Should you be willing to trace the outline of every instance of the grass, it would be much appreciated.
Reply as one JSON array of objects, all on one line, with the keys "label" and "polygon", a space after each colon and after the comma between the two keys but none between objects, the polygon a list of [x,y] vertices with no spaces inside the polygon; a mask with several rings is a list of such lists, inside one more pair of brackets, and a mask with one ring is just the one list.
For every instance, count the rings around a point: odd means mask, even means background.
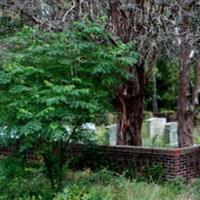
[{"label": "grass", "polygon": [[55,200],[117,200],[200,200],[199,180],[187,185],[182,183],[179,179],[173,182],[168,182],[160,184],[154,183],[143,182],[135,180],[131,180],[127,179],[122,176],[117,176],[108,171],[104,170],[97,173],[88,172],[80,172],[76,173],[73,181],[67,186],[65,188],[62,193],[58,194]]},{"label": "grass", "polygon": [[94,173],[90,169],[86,169],[83,171],[78,171],[74,172],[66,169],[64,185],[62,191],[59,193],[54,193],[51,189],[49,181],[45,178],[43,170],[41,166],[21,166],[21,163],[17,160],[6,159],[0,162],[0,200],[200,200],[200,179],[194,181],[189,184],[185,184],[179,180],[176,180],[172,182],[157,182],[158,178],[152,182],[153,179],[127,179],[124,175],[120,175],[114,172],[103,169]]}]

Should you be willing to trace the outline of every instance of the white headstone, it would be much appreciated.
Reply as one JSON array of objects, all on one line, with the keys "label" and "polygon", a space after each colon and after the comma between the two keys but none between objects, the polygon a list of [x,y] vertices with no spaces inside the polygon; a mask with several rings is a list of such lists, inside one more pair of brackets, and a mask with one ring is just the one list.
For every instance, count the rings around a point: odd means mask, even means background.
[{"label": "white headstone", "polygon": [[147,132],[149,137],[152,138],[157,135],[161,135],[165,133],[164,132],[166,122],[166,118],[154,118],[156,117],[148,119],[144,122],[146,122],[147,128]]},{"label": "white headstone", "polygon": [[72,128],[71,130],[70,126],[66,125],[63,125],[63,126],[65,130],[68,134],[71,134]]},{"label": "white headstone", "polygon": [[83,127],[81,128],[86,129],[95,133],[96,133],[96,127],[94,123],[88,122],[90,123],[86,123],[81,126]]},{"label": "white headstone", "polygon": [[110,125],[108,128],[109,138],[109,144],[112,145],[116,145],[117,141],[117,124],[112,124],[114,125]]},{"label": "white headstone", "polygon": [[[92,132],[96,133],[96,125],[94,123],[88,122],[89,123],[85,123],[82,125],[82,129],[88,130]],[[70,126],[66,125],[63,126],[67,132],[71,134],[72,128]]]},{"label": "white headstone", "polygon": [[178,146],[178,136],[177,132],[178,124],[177,122],[168,122],[170,123],[166,123],[165,128],[164,134],[165,142],[169,144],[171,146]]}]

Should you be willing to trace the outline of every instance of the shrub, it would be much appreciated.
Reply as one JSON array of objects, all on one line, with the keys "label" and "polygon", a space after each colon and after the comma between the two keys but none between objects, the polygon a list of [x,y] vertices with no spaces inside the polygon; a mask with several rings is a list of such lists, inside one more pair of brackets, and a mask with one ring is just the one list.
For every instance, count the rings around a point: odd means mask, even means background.
[{"label": "shrub", "polygon": [[3,200],[7,200],[20,199],[25,200],[29,199],[32,200],[37,199],[48,200],[53,198],[53,193],[50,187],[47,179],[42,175],[41,170],[40,168],[26,164],[23,162],[15,158],[7,158],[0,161],[0,199]]},{"label": "shrub", "polygon": [[92,138],[88,131],[85,131],[81,125],[87,122],[94,121],[105,112],[112,111],[113,105],[111,100],[115,93],[116,88],[119,82],[123,80],[127,80],[131,75],[126,69],[131,66],[137,61],[138,55],[133,50],[134,44],[123,44],[118,38],[113,45],[112,35],[106,32],[102,20],[97,20],[91,23],[89,19],[75,24],[66,32],[43,32],[35,28],[25,27],[12,37],[2,41],[2,43],[7,43],[10,48],[1,55],[3,63],[0,69],[0,89],[2,96],[0,100],[0,124],[7,127],[4,131],[5,138],[11,139],[11,133],[14,129],[16,133],[15,138],[18,147],[17,151],[24,152],[30,149],[34,150],[36,154],[42,157],[46,168],[46,174],[50,181],[52,189],[56,191],[62,188],[63,172],[63,168],[66,162],[66,147],[70,143],[87,141]]}]

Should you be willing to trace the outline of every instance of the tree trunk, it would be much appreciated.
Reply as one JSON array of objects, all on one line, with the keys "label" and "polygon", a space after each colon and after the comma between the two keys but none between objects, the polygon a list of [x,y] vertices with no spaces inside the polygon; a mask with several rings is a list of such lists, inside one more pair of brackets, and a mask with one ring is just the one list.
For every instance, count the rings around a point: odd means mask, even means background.
[{"label": "tree trunk", "polygon": [[186,111],[182,111],[185,109],[180,109],[178,112],[178,139],[179,147],[185,147],[192,146],[193,144],[192,132],[194,120],[194,116],[193,114]]},{"label": "tree trunk", "polygon": [[179,80],[179,84],[178,105],[178,137],[179,147],[185,147],[193,145],[192,133],[194,116],[194,110],[191,103],[191,98],[189,84],[190,63],[190,56],[191,48],[189,44],[188,37],[189,30],[190,26],[190,22],[188,14],[183,17],[183,33],[181,39],[181,48],[180,61]]},{"label": "tree trunk", "polygon": [[189,73],[187,61],[185,60],[184,55],[182,55],[183,57],[181,61],[180,68],[181,66],[179,77],[179,86],[178,105],[178,113],[177,111],[178,117],[178,137],[179,147],[185,147],[193,145],[192,133],[194,117],[194,112],[192,107],[191,106],[189,90]]},{"label": "tree trunk", "polygon": [[185,147],[193,145],[192,132],[193,127],[194,113],[191,107],[190,97],[189,82],[189,71],[188,50],[187,51],[186,47],[182,53],[180,63],[179,86],[178,105],[178,113],[177,111],[178,117],[178,137],[179,147]]},{"label": "tree trunk", "polygon": [[188,70],[189,65],[187,65],[187,58],[186,54],[183,53],[180,61],[181,70],[180,68],[179,80],[180,84],[178,100],[178,129],[179,147],[185,147],[193,145],[192,131],[194,126],[194,122],[196,113],[196,107],[199,103],[198,101],[198,97],[200,85],[200,56],[198,57],[195,69],[195,82],[193,88],[192,97],[190,97],[189,91],[189,68]]},{"label": "tree trunk", "polygon": [[142,68],[136,67],[133,73],[134,73],[135,79],[125,84],[121,84],[118,89],[118,93],[117,97],[118,103],[118,115],[117,136],[117,145],[124,145],[141,146],[142,144],[141,132],[143,119],[143,111],[144,89],[144,73]]},{"label": "tree trunk", "polygon": [[153,73],[153,91],[152,104],[152,108],[154,109],[152,109],[154,113],[158,112],[158,108],[157,95],[157,86],[156,79],[156,75],[157,74]]},{"label": "tree trunk", "polygon": [[[143,117],[143,110],[144,88],[144,67],[141,63],[136,66],[131,67],[130,72],[133,74],[134,78],[126,82],[121,84],[118,89],[117,98],[118,121],[117,128],[117,145],[125,145],[140,146],[142,145],[141,132]],[[111,19],[112,28],[115,33],[121,38],[124,43],[128,43],[131,40],[133,40],[132,33],[133,25],[129,22],[128,18],[131,18],[132,23],[137,16],[136,12],[128,11],[127,9],[123,9],[124,2],[117,0],[109,0],[110,13]],[[136,30],[137,34],[139,34],[139,30]],[[136,27],[140,27],[139,23]],[[141,6],[138,3],[137,6]],[[142,28],[139,29],[142,30]]]}]

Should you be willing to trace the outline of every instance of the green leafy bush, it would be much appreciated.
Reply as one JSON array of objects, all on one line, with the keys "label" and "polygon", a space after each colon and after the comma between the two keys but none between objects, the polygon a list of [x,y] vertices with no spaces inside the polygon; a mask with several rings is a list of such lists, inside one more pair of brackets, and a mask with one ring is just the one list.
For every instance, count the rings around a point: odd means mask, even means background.
[{"label": "green leafy bush", "polygon": [[[3,63],[0,69],[0,90],[2,97],[0,100],[0,124],[5,127],[4,132],[4,137],[9,141],[15,139],[18,148],[17,151],[23,153],[30,149],[34,150],[36,154],[42,157],[46,167],[46,174],[50,180],[52,188],[56,190],[62,187],[63,171],[63,167],[66,162],[66,147],[69,142],[82,142],[87,141],[92,138],[91,134],[82,127],[82,124],[94,121],[103,114],[113,109],[112,99],[115,94],[115,91],[120,81],[125,80],[131,76],[126,69],[136,63],[138,55],[133,49],[134,44],[123,44],[120,40],[116,39],[114,45],[111,33],[106,33],[104,25],[100,19],[92,23],[88,20],[78,23],[74,23],[72,28],[65,32],[43,32],[35,28],[25,27],[22,30],[6,40],[2,40],[9,48],[3,51],[1,55]],[[17,134],[12,135],[13,131]]]},{"label": "green leafy bush", "polygon": [[153,163],[151,166],[146,168],[144,173],[144,177],[143,178],[148,181],[151,182],[162,183],[164,180],[165,170],[164,166],[160,165],[162,164]]},{"label": "green leafy bush", "polygon": [[38,167],[25,164],[24,162],[18,159],[14,158],[5,158],[0,161],[0,199],[3,200],[16,200],[20,199],[24,200],[31,199],[29,200],[37,199],[48,200],[53,198],[53,192],[51,189],[47,179],[43,176],[41,172],[42,172],[40,167],[39,169]]},{"label": "green leafy bush", "polygon": [[[64,188],[63,192],[59,193],[54,199],[55,200],[106,200],[163,200],[171,200],[175,199],[180,200],[186,200],[191,199],[196,200],[200,199],[196,192],[196,195],[192,189],[192,185],[187,185],[182,182],[177,180],[173,182],[166,182],[159,185],[153,182],[150,183],[142,181],[126,179],[124,176],[118,176],[112,172],[104,170],[95,174],[90,172],[86,177],[84,174],[84,180],[79,173],[79,178],[74,179],[77,181],[69,184]],[[94,178],[95,176],[95,182],[88,181]],[[195,191],[198,187],[198,183],[194,183],[196,184]],[[110,180],[109,182],[105,181],[108,177]],[[102,180],[102,176],[104,177]]]}]

